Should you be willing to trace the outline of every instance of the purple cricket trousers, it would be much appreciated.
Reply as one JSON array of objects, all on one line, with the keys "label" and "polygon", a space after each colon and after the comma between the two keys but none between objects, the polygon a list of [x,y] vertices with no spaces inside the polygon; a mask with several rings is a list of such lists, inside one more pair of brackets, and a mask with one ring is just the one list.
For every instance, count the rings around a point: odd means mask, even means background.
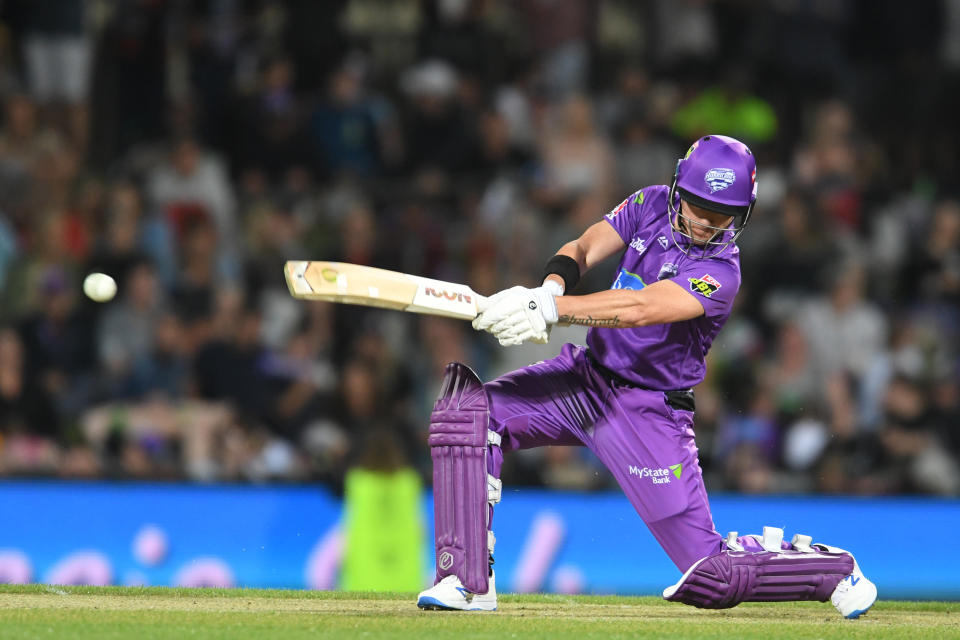
[{"label": "purple cricket trousers", "polygon": [[723,539],[714,527],[694,441],[693,413],[669,407],[663,392],[641,389],[610,380],[589,361],[586,348],[566,343],[557,357],[514,371],[484,385],[490,401],[490,428],[502,436],[501,448],[493,447],[488,460],[488,472],[499,479],[503,452],[549,445],[587,446],[611,472],[644,522],[681,572],[686,571],[696,560],[720,552]]}]

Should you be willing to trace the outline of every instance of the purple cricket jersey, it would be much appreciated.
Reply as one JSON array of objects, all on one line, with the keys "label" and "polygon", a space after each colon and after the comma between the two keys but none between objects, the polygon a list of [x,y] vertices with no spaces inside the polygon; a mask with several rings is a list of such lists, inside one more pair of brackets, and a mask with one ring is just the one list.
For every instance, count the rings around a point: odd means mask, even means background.
[{"label": "purple cricket jersey", "polygon": [[706,368],[704,359],[714,339],[729,317],[741,280],[738,248],[733,244],[715,257],[704,259],[688,256],[675,245],[672,239],[667,208],[669,187],[660,184],[642,189],[631,195],[604,217],[628,246],[619,264],[617,276],[611,288],[639,290],[659,280],[670,279],[692,293],[704,307],[705,315],[687,321],[628,329],[590,328],[586,341],[598,362],[638,386],[662,391],[692,388],[703,380]]}]

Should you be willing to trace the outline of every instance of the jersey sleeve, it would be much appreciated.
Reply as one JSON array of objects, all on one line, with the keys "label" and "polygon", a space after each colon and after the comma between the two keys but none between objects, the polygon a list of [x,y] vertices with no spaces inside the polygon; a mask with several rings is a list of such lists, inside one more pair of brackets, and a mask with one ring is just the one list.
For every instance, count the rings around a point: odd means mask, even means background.
[{"label": "jersey sleeve", "polygon": [[647,213],[647,203],[650,199],[649,186],[630,195],[616,207],[608,213],[604,217],[619,234],[624,243],[629,244],[642,225],[644,217]]},{"label": "jersey sleeve", "polygon": [[741,275],[737,262],[709,260],[688,260],[672,280],[691,293],[702,305],[708,318],[729,314],[741,283]]}]

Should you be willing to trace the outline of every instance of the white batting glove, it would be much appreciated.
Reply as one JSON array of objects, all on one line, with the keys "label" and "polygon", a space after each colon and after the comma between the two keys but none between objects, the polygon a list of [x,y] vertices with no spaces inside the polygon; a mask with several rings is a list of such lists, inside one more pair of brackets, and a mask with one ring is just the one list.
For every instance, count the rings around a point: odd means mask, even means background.
[{"label": "white batting glove", "polygon": [[547,281],[544,286],[531,289],[517,286],[497,293],[486,300],[486,304],[481,306],[480,313],[473,321],[473,327],[478,330],[484,330],[493,334],[503,346],[518,345],[528,341],[544,344],[549,340],[550,328],[559,320],[555,296],[562,295],[562,288],[557,282]]}]

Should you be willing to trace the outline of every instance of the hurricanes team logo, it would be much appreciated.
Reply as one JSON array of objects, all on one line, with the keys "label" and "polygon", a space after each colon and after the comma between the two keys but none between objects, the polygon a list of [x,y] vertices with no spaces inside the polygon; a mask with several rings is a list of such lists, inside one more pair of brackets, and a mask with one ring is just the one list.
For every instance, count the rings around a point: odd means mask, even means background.
[{"label": "hurricanes team logo", "polygon": [[726,189],[734,183],[736,179],[736,174],[734,170],[727,168],[713,168],[706,172],[704,179],[706,183],[710,186],[712,193]]},{"label": "hurricanes team logo", "polygon": [[676,276],[678,272],[678,265],[671,262],[667,262],[662,265],[658,275],[658,280],[668,279]]}]

